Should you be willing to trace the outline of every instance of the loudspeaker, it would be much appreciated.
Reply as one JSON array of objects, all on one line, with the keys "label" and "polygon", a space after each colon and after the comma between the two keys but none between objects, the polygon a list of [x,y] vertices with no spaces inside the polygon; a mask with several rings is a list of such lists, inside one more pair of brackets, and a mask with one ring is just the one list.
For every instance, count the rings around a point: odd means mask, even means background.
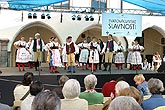
[{"label": "loudspeaker", "polygon": [[158,69],[157,71],[161,73],[164,72],[165,72],[165,62],[162,62],[162,63]]}]

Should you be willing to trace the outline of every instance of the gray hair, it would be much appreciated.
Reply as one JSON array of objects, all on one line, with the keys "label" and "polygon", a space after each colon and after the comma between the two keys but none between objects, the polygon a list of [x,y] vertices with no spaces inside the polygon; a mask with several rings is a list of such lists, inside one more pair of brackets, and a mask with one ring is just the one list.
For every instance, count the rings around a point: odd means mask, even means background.
[{"label": "gray hair", "polygon": [[94,89],[97,84],[97,79],[95,75],[91,74],[89,75],[87,75],[84,79],[85,88],[88,89]]},{"label": "gray hair", "polygon": [[78,97],[80,94],[80,83],[75,79],[69,79],[64,85],[62,91],[63,94],[65,98],[70,99],[72,99]]},{"label": "gray hair", "polygon": [[153,78],[149,79],[148,83],[148,87],[152,95],[153,94],[159,94],[163,92],[164,91],[163,82],[160,80],[156,78]]},{"label": "gray hair", "polygon": [[126,88],[130,87],[130,85],[125,81],[121,81],[117,82],[117,83],[115,87],[115,90],[118,95],[120,91]]},{"label": "gray hair", "polygon": [[47,92],[42,92],[40,93],[36,96],[35,97],[32,103],[32,105],[31,110],[61,110],[61,103],[60,99],[56,94],[56,93],[49,91],[45,91]]},{"label": "gray hair", "polygon": [[110,104],[109,109],[107,110],[143,110],[141,107],[133,97],[127,96],[119,96],[117,97],[113,100],[112,101]]}]

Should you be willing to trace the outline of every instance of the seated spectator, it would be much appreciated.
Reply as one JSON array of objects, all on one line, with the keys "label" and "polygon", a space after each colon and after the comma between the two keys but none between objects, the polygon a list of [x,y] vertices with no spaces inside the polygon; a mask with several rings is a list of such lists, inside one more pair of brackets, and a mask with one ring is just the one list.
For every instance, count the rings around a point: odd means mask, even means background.
[{"label": "seated spectator", "polygon": [[[12,107],[9,106],[5,104],[0,103],[0,110],[13,110]],[[1,97],[1,92],[0,94],[0,99]]]},{"label": "seated spectator", "polygon": [[15,87],[14,92],[14,99],[17,100],[22,100],[20,99],[24,97],[23,96],[29,91],[29,86],[33,80],[33,73],[29,72],[28,72],[24,74],[24,77],[21,86],[20,84]]},{"label": "seated spectator", "polygon": [[124,77],[121,77],[116,80],[111,80],[110,82],[106,82],[103,86],[101,92],[103,93],[104,97],[110,97],[111,95],[115,96],[115,87],[118,81],[125,80]]},{"label": "seated spectator", "polygon": [[127,96],[119,96],[117,97],[113,100],[112,101],[110,104],[109,109],[107,110],[143,110],[141,107],[133,97]]},{"label": "seated spectator", "polygon": [[55,93],[59,96],[57,97],[60,97],[60,99],[64,99],[64,97],[62,93],[62,89],[66,81],[70,79],[68,77],[64,75],[65,76],[61,76],[59,80],[59,87],[56,88],[52,91],[57,92]]},{"label": "seated spectator", "polygon": [[152,110],[160,106],[165,106],[165,99],[161,96],[163,95],[161,95],[164,90],[163,83],[162,81],[156,78],[152,78],[148,81],[148,85],[151,95],[151,97],[150,98],[143,101],[142,102],[142,108],[145,110]]},{"label": "seated spectator", "polygon": [[43,84],[39,81],[37,81],[33,82],[30,86],[30,95],[28,96],[22,101],[21,106],[21,110],[30,110],[31,108],[32,103],[35,96],[43,90],[44,88]]},{"label": "seated spectator", "polygon": [[32,103],[32,107],[31,110],[61,110],[61,103],[60,99],[57,95],[56,93],[49,91],[45,91],[47,92],[41,92],[38,94],[37,94]]},{"label": "seated spectator", "polygon": [[79,98],[80,92],[80,85],[78,81],[74,79],[69,79],[64,85],[63,89],[62,90],[63,96],[64,94],[64,99],[61,99],[61,110],[88,110],[88,102],[86,100],[82,99]]},{"label": "seated spectator", "polygon": [[[121,81],[117,82],[117,83],[115,87],[115,95],[118,96],[119,96],[120,92],[124,89],[130,87],[128,83],[125,81]],[[113,97],[112,96],[112,98],[113,98]]]},{"label": "seated spectator", "polygon": [[120,92],[119,96],[131,96],[132,97],[141,105],[142,100],[142,96],[141,98],[140,93],[135,87],[131,86],[127,88],[126,88],[121,91]]},{"label": "seated spectator", "polygon": [[103,104],[103,101],[104,97],[102,93],[99,93],[95,91],[95,87],[97,83],[97,79],[95,75],[91,74],[89,75],[87,75],[84,79],[85,89],[87,89],[83,92],[79,94],[81,95],[79,97],[82,99],[84,99],[88,101],[88,105],[97,104]]},{"label": "seated spectator", "polygon": [[139,90],[142,97],[146,95],[150,95],[150,93],[148,87],[148,82],[144,80],[146,79],[144,78],[143,74],[138,74],[140,75],[135,75],[134,79],[136,86],[137,84],[137,89]]}]

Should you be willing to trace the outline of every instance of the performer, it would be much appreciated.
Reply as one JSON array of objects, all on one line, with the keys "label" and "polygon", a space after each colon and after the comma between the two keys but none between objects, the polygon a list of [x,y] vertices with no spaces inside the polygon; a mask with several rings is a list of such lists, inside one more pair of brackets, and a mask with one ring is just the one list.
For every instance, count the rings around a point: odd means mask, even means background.
[{"label": "performer", "polygon": [[84,41],[82,43],[78,44],[78,48],[79,47],[81,51],[79,59],[79,63],[82,63],[82,70],[84,70],[84,64],[86,64],[86,70],[87,68],[87,64],[89,55],[88,44],[87,40],[85,38]]},{"label": "performer", "polygon": [[99,62],[99,57],[100,47],[98,43],[97,44],[96,39],[97,38],[93,37],[91,42],[89,44],[90,50],[89,63],[90,63],[91,71],[94,70],[92,71],[96,71],[96,67]]},{"label": "performer", "polygon": [[29,60],[28,63],[29,68],[33,68],[34,58],[34,52],[30,50],[30,48],[33,38],[31,37],[29,37],[29,41],[26,46],[26,50],[27,48],[29,52],[28,55]]},{"label": "performer", "polygon": [[131,65],[130,66],[130,70],[132,70],[132,66],[133,67],[131,63],[132,63],[132,59],[133,49],[134,42],[131,43],[133,44],[129,47],[128,48],[128,52],[129,52],[127,56],[127,64]]},{"label": "performer", "polygon": [[144,47],[139,45],[137,40],[136,40],[134,45],[133,48],[132,60],[133,70],[137,70],[136,69],[140,70],[141,68],[142,60],[141,53],[144,49]]},{"label": "performer", "polygon": [[16,61],[18,67],[18,71],[21,71],[20,67],[22,64],[22,71],[25,71],[25,67],[24,69],[26,63],[28,63],[28,54],[29,54],[26,48],[26,41],[24,39],[26,38],[22,37],[21,38],[20,40],[15,42],[14,45],[17,50]]},{"label": "performer", "polygon": [[66,70],[67,64],[67,60],[66,47],[66,43],[68,42],[68,38],[66,38],[66,42],[62,45],[62,61],[64,66],[64,70]]},{"label": "performer", "polygon": [[162,61],[160,56],[158,52],[155,52],[154,57],[153,55],[153,59],[154,71],[157,71],[160,66]]},{"label": "performer", "polygon": [[70,34],[67,39],[66,47],[66,51],[68,63],[68,69],[67,73],[72,72],[72,69],[74,74],[75,72],[76,67],[74,66],[76,66],[75,62],[75,58],[76,46],[74,42],[72,41],[72,37]]},{"label": "performer", "polygon": [[123,52],[124,50],[123,45],[122,47],[120,40],[118,43],[117,52],[115,56],[115,63],[118,69],[123,69],[122,65],[125,63],[125,60]]},{"label": "performer", "polygon": [[43,41],[40,37],[40,35],[41,34],[37,33],[36,32],[35,37],[32,41],[30,48],[34,53],[34,59],[35,65],[35,69],[37,72],[40,63],[42,62],[43,58],[43,52],[45,48],[45,45]]},{"label": "performer", "polygon": [[99,60],[99,70],[101,70],[101,65],[103,64],[104,52],[104,48],[106,44],[101,40],[103,39],[98,39],[98,43],[100,47]]},{"label": "performer", "polygon": [[107,67],[109,64],[109,70],[111,73],[111,66],[113,57],[114,45],[114,41],[111,34],[109,34],[107,43],[106,44],[105,49],[104,53],[105,51],[105,65],[104,63],[105,69],[102,71],[107,71]]},{"label": "performer", "polygon": [[62,66],[60,54],[61,48],[61,46],[58,42],[58,38],[56,37],[54,37],[53,41],[49,44],[50,56],[50,72],[52,73],[54,69],[55,73],[59,73],[58,68],[56,67]]}]

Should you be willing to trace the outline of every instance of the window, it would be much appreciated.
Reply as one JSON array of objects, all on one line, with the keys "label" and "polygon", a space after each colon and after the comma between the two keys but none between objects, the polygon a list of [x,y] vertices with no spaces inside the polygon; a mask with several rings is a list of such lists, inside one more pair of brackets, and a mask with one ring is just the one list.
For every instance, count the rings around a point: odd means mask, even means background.
[{"label": "window", "polygon": [[107,0],[94,0],[90,1],[93,2],[91,4],[93,5],[91,7],[96,9],[94,10],[100,10],[98,9],[102,10],[106,10],[107,6]]},{"label": "window", "polygon": [[55,4],[53,4],[53,8],[56,9],[70,9],[70,0],[67,0],[69,1],[62,2]]}]

